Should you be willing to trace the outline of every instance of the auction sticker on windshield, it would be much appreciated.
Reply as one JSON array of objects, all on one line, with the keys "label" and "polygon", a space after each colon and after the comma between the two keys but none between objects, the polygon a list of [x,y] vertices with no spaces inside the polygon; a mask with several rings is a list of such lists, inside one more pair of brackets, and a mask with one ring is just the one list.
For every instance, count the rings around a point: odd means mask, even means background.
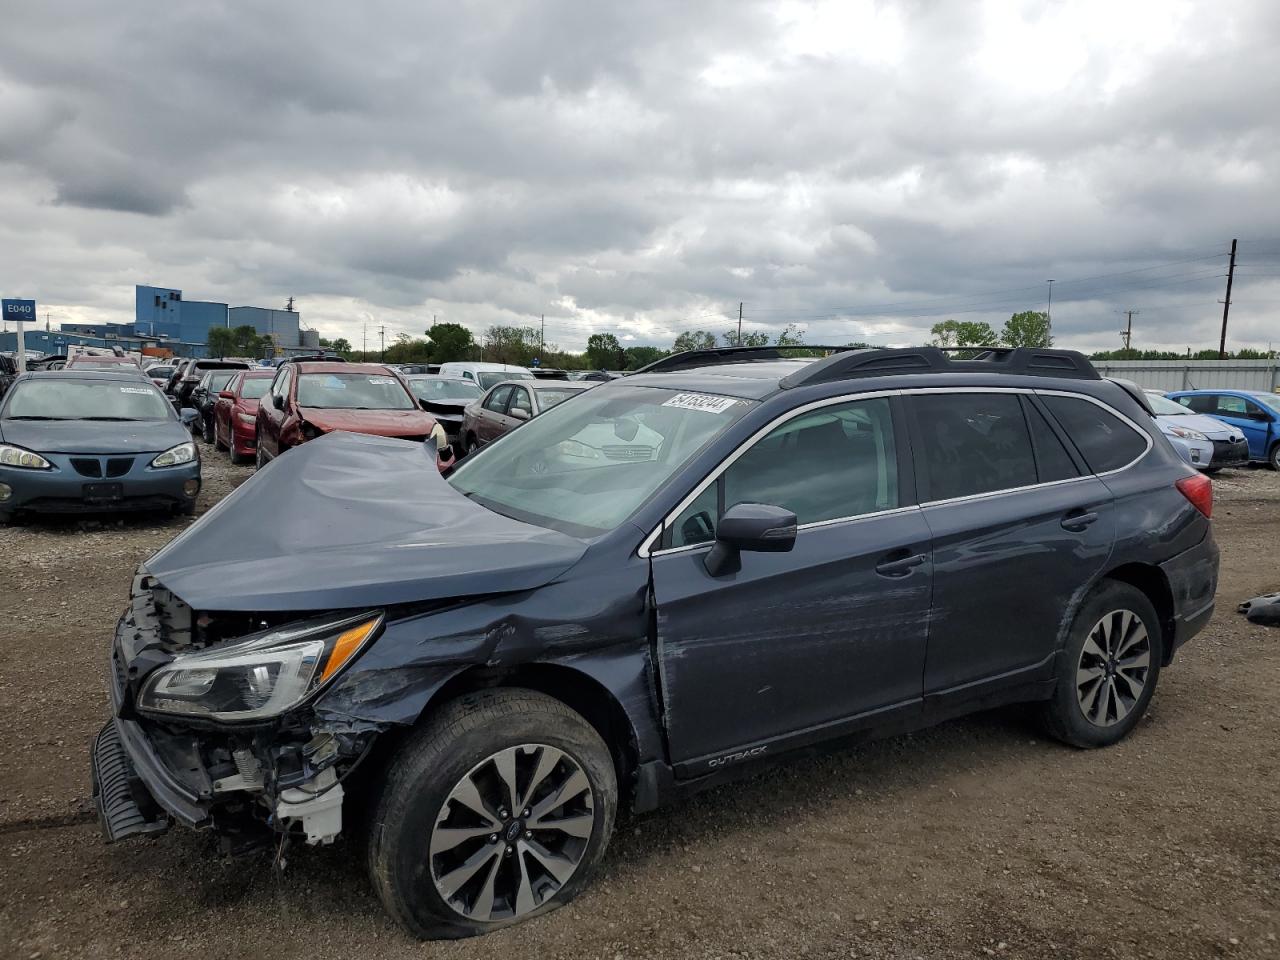
[{"label": "auction sticker on windshield", "polygon": [[735,405],[737,401],[733,398],[691,393],[681,393],[674,396],[661,405],[665,407],[673,407],[720,414]]},{"label": "auction sticker on windshield", "polygon": [[127,387],[120,387],[120,393],[130,394],[151,395],[153,391],[147,388]]},{"label": "auction sticker on windshield", "polygon": [[396,382],[394,378],[386,377],[370,377],[368,381],[370,384],[377,385],[391,385]]}]

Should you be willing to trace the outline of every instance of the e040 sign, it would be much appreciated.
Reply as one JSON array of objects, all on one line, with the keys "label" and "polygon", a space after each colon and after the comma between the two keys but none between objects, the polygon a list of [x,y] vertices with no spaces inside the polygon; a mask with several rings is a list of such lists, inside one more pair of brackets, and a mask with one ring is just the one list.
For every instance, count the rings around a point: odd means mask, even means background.
[{"label": "e040 sign", "polygon": [[32,322],[36,322],[36,304],[35,300],[11,299],[2,299],[0,303],[0,309],[5,320]]}]

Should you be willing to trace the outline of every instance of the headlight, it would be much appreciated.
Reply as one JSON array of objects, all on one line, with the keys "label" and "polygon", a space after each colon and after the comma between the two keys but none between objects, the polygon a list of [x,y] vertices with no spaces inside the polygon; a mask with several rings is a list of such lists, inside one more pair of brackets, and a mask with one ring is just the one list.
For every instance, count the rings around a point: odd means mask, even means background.
[{"label": "headlight", "polygon": [[51,463],[38,454],[18,447],[0,444],[0,465],[33,469],[52,469]]},{"label": "headlight", "polygon": [[241,423],[247,425],[256,425],[256,416],[243,413],[238,413],[237,416]]},{"label": "headlight", "polygon": [[1192,429],[1178,426],[1170,426],[1168,429],[1171,434],[1185,440],[1200,441],[1207,441],[1208,438],[1203,434]]},{"label": "headlight", "polygon": [[151,467],[171,467],[186,464],[194,461],[197,457],[195,445],[191,441],[173,447],[151,460]]},{"label": "headlight", "polygon": [[145,682],[138,699],[139,709],[225,721],[249,721],[275,717],[297,706],[331,680],[365,646],[384,621],[381,614],[365,614],[336,621],[294,624],[219,648],[178,657],[153,672]]}]

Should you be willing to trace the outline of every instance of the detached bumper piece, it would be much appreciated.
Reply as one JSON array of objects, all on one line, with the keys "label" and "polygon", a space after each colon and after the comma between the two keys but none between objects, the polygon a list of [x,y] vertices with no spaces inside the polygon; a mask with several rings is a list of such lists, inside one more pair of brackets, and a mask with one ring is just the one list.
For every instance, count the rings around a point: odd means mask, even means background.
[{"label": "detached bumper piece", "polygon": [[1213,440],[1213,454],[1210,466],[1215,468],[1223,467],[1246,466],[1249,462],[1249,451],[1247,441],[1243,440],[1233,441]]},{"label": "detached bumper piece", "polygon": [[169,827],[169,819],[165,814],[153,808],[153,816],[149,816],[137,802],[138,794],[146,792],[122,744],[115,724],[113,720],[104,726],[95,739],[91,757],[92,790],[100,824],[107,842],[114,842],[136,835],[162,832]]}]

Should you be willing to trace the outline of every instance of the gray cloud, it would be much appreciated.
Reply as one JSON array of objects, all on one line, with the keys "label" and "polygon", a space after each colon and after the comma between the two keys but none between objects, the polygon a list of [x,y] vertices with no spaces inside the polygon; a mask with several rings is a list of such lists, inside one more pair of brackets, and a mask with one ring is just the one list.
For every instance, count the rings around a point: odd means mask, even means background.
[{"label": "gray cloud", "polygon": [[369,320],[418,333],[435,313],[476,327],[547,317],[548,337],[575,348],[596,328],[659,343],[694,325],[724,330],[744,300],[748,326],[806,325],[810,340],[913,342],[948,315],[1000,322],[1013,310],[1043,306],[1046,278],[1056,278],[1054,320],[1060,343],[1088,348],[1117,346],[1118,309],[1140,308],[1140,343],[1180,348],[1215,343],[1227,240],[1242,237],[1232,339],[1264,346],[1280,291],[1280,128],[1271,105],[1280,101],[1280,11],[1263,0],[1216,8],[1166,5],[927,3],[417,3],[154,3],[126,14],[89,4],[24,4],[9,12],[0,44],[0,228],[9,282],[69,319],[128,317],[135,281],[180,285],[190,297],[270,303],[297,296],[309,322],[352,339]]}]

